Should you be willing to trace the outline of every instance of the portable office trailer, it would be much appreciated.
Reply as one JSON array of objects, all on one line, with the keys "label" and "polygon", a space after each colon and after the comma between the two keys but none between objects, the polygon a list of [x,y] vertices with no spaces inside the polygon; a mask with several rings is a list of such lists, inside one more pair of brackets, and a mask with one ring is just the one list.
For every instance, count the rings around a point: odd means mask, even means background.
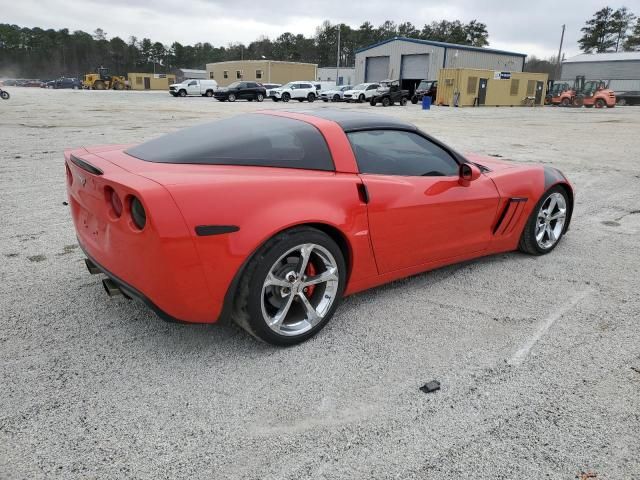
[{"label": "portable office trailer", "polygon": [[513,72],[494,70],[452,68],[440,70],[436,102],[437,105],[459,106],[511,106],[544,105],[548,75],[543,73]]},{"label": "portable office trailer", "polygon": [[504,71],[522,71],[526,55],[518,53],[479,47],[403,37],[395,37],[361,49],[356,52],[355,69],[355,83],[376,82],[386,79],[400,79],[403,89],[408,89],[412,93],[421,80],[437,80],[441,68],[480,68]]},{"label": "portable office trailer", "polygon": [[128,79],[130,89],[135,90],[167,90],[170,84],[176,83],[176,76],[172,74],[135,73],[128,73],[127,77]]},{"label": "portable office trailer", "polygon": [[285,84],[292,81],[315,81],[317,77],[317,64],[264,60],[238,60],[206,64],[206,69],[208,74],[208,78],[216,80],[221,87],[227,86],[236,81],[255,81],[259,83],[270,83]]}]

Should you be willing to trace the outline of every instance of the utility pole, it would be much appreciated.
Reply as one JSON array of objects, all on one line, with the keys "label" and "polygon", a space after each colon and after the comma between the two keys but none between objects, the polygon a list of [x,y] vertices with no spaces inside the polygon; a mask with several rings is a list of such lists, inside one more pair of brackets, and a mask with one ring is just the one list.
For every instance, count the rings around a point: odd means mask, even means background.
[{"label": "utility pole", "polygon": [[339,79],[340,56],[340,29],[341,31],[340,24],[339,24],[337,28],[338,28],[337,37],[337,54],[336,75],[336,85],[338,85]]},{"label": "utility pole", "polygon": [[560,42],[559,50],[557,60],[556,75],[556,80],[559,80],[561,64],[563,43],[566,25],[564,23],[562,26],[562,32]]}]

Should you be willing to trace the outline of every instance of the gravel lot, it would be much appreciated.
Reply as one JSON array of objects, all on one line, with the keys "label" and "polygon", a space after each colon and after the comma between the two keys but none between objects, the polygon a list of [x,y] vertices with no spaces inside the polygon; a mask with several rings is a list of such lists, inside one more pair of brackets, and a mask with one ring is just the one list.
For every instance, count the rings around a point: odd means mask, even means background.
[{"label": "gravel lot", "polygon": [[[328,326],[315,339],[294,348],[280,349],[259,343],[241,331],[225,326],[184,326],[165,323],[139,303],[107,298],[97,277],[85,271],[67,207],[62,151],[69,146],[136,142],[192,124],[262,108],[290,109],[325,108],[326,104],[222,103],[203,98],[174,99],[165,93],[63,91],[12,88],[12,100],[0,102],[0,479],[73,478],[411,479],[470,478],[506,479],[575,478],[582,472],[596,473],[598,479],[640,479],[640,165],[640,108],[628,107],[600,110],[548,108],[433,109],[427,113],[412,105],[376,110],[411,121],[460,150],[499,155],[517,162],[543,162],[559,167],[576,185],[577,203],[570,232],[552,254],[536,258],[513,252],[441,269],[348,298]],[[442,382],[442,390],[426,395],[417,388],[433,378]],[[340,105],[336,108],[371,109],[368,105]]]}]

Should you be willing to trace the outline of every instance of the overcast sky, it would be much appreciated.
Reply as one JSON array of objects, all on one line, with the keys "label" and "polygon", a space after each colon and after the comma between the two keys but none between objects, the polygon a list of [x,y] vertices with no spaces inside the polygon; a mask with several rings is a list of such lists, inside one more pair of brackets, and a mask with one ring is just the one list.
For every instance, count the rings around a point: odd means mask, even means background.
[{"label": "overcast sky", "polygon": [[[606,5],[602,0],[545,0],[536,2],[517,0],[451,0],[445,1],[405,0],[398,2],[383,0],[350,1],[327,0],[304,2],[245,0],[46,0],[3,1],[0,22],[30,27],[93,31],[100,26],[107,34],[108,38],[119,36],[126,41],[131,34],[139,38],[147,37],[168,45],[175,41],[186,44],[208,41],[216,46],[237,42],[247,43],[263,35],[273,38],[287,31],[309,35],[326,19],[334,23],[342,22],[357,27],[367,19],[376,26],[388,19],[398,23],[409,21],[420,28],[426,23],[440,19],[468,21],[476,19],[487,24],[490,47],[544,57],[557,54],[562,24],[567,24],[564,50],[567,57],[579,53],[577,45],[581,27],[594,12]],[[614,9],[624,4],[640,16],[640,0],[628,0],[622,4],[610,4]]]}]

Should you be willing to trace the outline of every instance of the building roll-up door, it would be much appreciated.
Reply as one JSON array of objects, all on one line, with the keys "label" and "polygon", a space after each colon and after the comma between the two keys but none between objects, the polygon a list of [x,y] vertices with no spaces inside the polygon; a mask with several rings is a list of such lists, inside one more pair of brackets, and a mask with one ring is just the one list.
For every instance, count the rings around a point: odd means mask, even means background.
[{"label": "building roll-up door", "polygon": [[401,79],[428,79],[429,61],[429,54],[414,54],[412,55],[402,55],[402,66]]},{"label": "building roll-up door", "polygon": [[366,58],[366,69],[365,82],[378,82],[387,79],[389,75],[389,56],[379,56],[377,57],[370,57]]}]

